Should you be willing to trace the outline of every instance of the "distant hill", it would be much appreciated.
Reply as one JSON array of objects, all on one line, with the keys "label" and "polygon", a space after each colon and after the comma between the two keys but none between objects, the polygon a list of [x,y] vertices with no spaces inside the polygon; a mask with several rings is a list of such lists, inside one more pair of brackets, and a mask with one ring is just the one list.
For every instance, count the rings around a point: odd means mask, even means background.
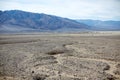
[{"label": "distant hill", "polygon": [[120,21],[111,21],[113,20],[109,21],[105,21],[95,20],[89,20],[85,19],[87,20],[75,20],[81,23],[83,23],[89,26],[91,26],[90,29],[93,30],[120,30]]},{"label": "distant hill", "polygon": [[85,25],[87,24],[77,22],[77,21],[65,18],[55,16],[51,15],[49,15],[41,13],[42,14],[28,12],[17,10],[12,10],[8,11],[0,11],[0,32],[22,32],[31,31],[29,32],[33,31],[37,32],[46,31],[62,31],[66,30],[65,31],[69,30],[73,31],[71,30],[78,30],[89,29],[89,26]]}]

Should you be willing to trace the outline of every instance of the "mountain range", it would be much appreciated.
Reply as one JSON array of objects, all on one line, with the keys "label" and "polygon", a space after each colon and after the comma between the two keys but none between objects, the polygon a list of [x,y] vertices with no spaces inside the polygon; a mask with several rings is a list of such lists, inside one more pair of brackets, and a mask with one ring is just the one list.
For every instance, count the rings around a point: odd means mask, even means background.
[{"label": "mountain range", "polygon": [[27,12],[16,10],[13,10],[9,11],[0,11],[0,31],[3,32],[14,32],[29,31],[54,31],[68,29],[70,30],[75,29],[87,29],[90,27],[85,24],[81,23],[80,23],[74,20],[69,19],[55,16],[51,15],[49,15],[41,13],[42,14],[34,13]]},{"label": "mountain range", "polygon": [[91,30],[105,30],[103,31],[108,30],[118,30],[116,31],[120,30],[120,21],[114,21],[110,20],[106,21],[96,20],[92,20],[88,19],[82,20],[83,19],[79,20],[75,20],[81,23],[83,23],[87,25],[91,26]]},{"label": "mountain range", "polygon": [[60,32],[67,31],[76,31],[93,30],[120,30],[120,21],[106,21],[90,20],[74,20],[66,18],[58,17],[59,16],[50,15],[42,13],[35,13],[29,12],[18,10],[11,10],[7,11],[0,11],[0,33],[9,32],[36,32],[53,31],[62,31]]}]

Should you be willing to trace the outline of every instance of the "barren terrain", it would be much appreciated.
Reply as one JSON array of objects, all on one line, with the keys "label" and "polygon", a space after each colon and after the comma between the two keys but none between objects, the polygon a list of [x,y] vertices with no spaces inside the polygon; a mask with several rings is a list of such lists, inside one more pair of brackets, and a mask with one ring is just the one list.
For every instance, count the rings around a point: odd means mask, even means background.
[{"label": "barren terrain", "polygon": [[65,33],[49,33],[43,34],[45,33],[37,34],[0,34],[0,80],[120,80],[120,32],[114,32],[110,31],[112,32],[94,32],[88,33],[90,32],[82,33],[69,33],[71,34]]}]

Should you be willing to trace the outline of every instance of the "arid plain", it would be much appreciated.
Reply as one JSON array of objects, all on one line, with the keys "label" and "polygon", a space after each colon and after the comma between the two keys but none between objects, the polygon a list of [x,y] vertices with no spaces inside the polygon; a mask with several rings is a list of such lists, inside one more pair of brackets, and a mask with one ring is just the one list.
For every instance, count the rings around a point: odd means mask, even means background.
[{"label": "arid plain", "polygon": [[21,34],[0,34],[0,80],[120,80],[120,32],[118,31],[110,31],[106,32],[94,32],[72,33],[51,33]]}]

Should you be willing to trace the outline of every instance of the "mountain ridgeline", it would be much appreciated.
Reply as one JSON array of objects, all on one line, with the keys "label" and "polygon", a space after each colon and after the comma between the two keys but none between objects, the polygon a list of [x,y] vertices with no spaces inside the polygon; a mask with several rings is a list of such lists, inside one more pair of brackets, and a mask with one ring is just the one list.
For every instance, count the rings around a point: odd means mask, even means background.
[{"label": "mountain ridgeline", "polygon": [[70,29],[68,30],[79,29],[87,29],[90,27],[85,24],[81,23],[80,23],[74,20],[69,19],[55,16],[51,15],[43,14],[42,12],[42,14],[27,12],[16,10],[13,10],[9,11],[0,11],[0,31],[3,32],[13,32],[28,31],[54,31],[65,30]]},{"label": "mountain ridgeline", "polygon": [[59,17],[57,16],[49,15],[41,13],[42,14],[37,13],[25,12],[26,11],[15,10],[12,10],[8,11],[0,11],[0,33],[9,32],[36,32],[53,31],[62,31],[60,32],[68,31],[66,32],[72,31],[76,31],[93,30],[120,30],[120,21],[106,21],[102,22],[104,21],[88,20],[73,20],[66,18]]}]

